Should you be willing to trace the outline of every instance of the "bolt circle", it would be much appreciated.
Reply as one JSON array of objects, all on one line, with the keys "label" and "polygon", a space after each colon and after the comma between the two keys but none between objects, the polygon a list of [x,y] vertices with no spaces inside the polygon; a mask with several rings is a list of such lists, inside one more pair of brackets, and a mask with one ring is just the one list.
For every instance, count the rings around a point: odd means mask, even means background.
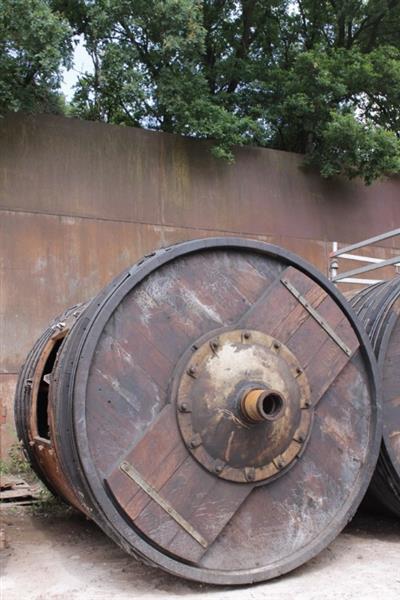
[{"label": "bolt circle", "polygon": [[[304,450],[308,436],[300,443],[296,433],[307,433],[312,425],[313,411],[303,405],[310,393],[306,374],[298,378],[297,371],[301,366],[289,349],[279,340],[256,330],[239,329],[214,332],[212,336],[205,336],[191,344],[186,354],[182,358],[182,367],[177,365],[172,386],[179,428],[187,449],[193,458],[216,477],[229,481],[246,483],[257,486],[280,476],[295,462],[296,456]],[[279,418],[289,422],[283,445],[275,449],[281,453],[287,450],[288,457],[277,467],[279,454],[274,450],[265,449],[262,458],[246,450],[247,454],[238,458],[230,456],[226,461],[226,450],[229,435],[224,433],[222,441],[218,442],[209,435],[203,435],[199,432],[207,431],[206,425],[213,419],[214,412],[209,408],[224,408],[229,405],[238,415],[239,423],[231,424],[225,412],[221,411],[225,429],[229,432],[234,427],[239,427],[241,441],[245,446],[245,436],[253,434],[262,437],[264,429],[277,430],[274,419],[269,418],[250,425],[241,417],[241,402],[249,385],[250,391],[266,390],[278,395],[286,394],[286,387],[280,385],[270,390],[269,375],[270,363],[276,368],[280,368],[281,363],[288,365],[281,371],[287,374],[289,390],[293,387],[293,397],[288,393],[288,402],[298,416],[291,422],[288,409]],[[233,361],[236,359],[233,384],[230,380],[220,385],[212,385],[213,379],[207,368],[207,364],[215,370],[220,370],[233,359],[225,349],[235,347]],[[252,354],[257,365],[265,358],[265,367],[261,378],[253,365],[242,364],[236,354],[242,352]],[[276,416],[275,403],[270,398],[261,396],[263,411],[270,416]],[[198,346],[196,354],[192,354],[194,345]],[[218,343],[218,353],[214,348]]]}]

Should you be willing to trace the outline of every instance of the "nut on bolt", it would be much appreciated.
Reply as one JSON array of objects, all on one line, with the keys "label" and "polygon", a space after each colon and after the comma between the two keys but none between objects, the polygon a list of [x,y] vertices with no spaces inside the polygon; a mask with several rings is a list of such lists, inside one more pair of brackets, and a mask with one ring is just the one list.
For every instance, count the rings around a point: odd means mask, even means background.
[{"label": "nut on bolt", "polygon": [[246,480],[250,482],[255,480],[256,473],[254,468],[245,468],[245,476]]},{"label": "nut on bolt", "polygon": [[202,444],[202,440],[200,435],[198,434],[196,434],[191,440],[189,443],[190,448],[194,449]]},{"label": "nut on bolt", "polygon": [[192,366],[187,369],[187,374],[192,377],[195,377],[197,372],[197,371],[196,367]]}]

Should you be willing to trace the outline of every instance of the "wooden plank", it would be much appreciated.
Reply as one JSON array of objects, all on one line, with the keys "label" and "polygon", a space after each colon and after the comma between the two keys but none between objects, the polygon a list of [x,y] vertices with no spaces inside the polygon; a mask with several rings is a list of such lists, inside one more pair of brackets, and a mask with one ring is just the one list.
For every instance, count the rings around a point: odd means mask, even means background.
[{"label": "wooden plank", "polygon": [[[160,494],[194,527],[198,530],[210,546],[233,516],[253,488],[251,484],[235,484],[218,478],[201,467],[190,455],[181,466],[161,489]],[[195,563],[203,556],[205,549],[175,522],[165,523],[165,514],[155,502],[151,502],[142,512],[134,524],[159,545],[175,555]]]},{"label": "wooden plank", "polygon": [[[249,484],[235,484],[215,478],[213,486],[204,495],[196,494],[191,503],[188,518],[192,523],[202,531],[210,546],[216,540],[227,524],[233,518],[237,511],[248,496],[253,491],[253,486]],[[197,562],[204,554],[204,552],[200,552],[198,547],[195,547],[192,541],[188,539],[184,532],[180,530],[176,534],[167,547],[168,550],[177,555],[183,556],[183,551],[188,559]]]},{"label": "wooden plank", "polygon": [[310,304],[305,296],[299,293],[299,291],[287,280],[283,278],[282,282],[289,290],[310,315],[327,334],[349,357],[352,351],[349,348],[330,325],[327,320],[323,318],[320,312],[319,312]]},{"label": "wooden plank", "polygon": [[[238,327],[259,330],[269,334],[282,322],[286,319],[297,306],[298,302],[283,285],[278,277],[266,290],[251,307],[246,314],[242,316],[238,323]],[[286,278],[296,285],[302,294],[306,294],[317,285],[308,277],[293,267],[288,267],[281,276]]]},{"label": "wooden plank", "polygon": [[[310,316],[301,304],[296,305],[288,315],[272,329],[270,335],[277,338],[284,344],[296,331],[302,327],[304,323],[308,320]],[[316,284],[304,295],[304,296],[314,308],[318,308],[327,296],[326,292]]]},{"label": "wooden plank", "polygon": [[[340,374],[342,370],[349,361],[351,357],[347,356],[337,345],[332,339],[325,334],[326,338],[320,347],[316,348],[314,353],[310,353],[304,367],[307,376],[311,391],[311,401],[314,406],[321,398]],[[346,342],[350,349],[353,356],[359,346],[358,340],[347,318],[343,317],[339,323],[335,328],[339,336]]]},{"label": "wooden plank", "polygon": [[[184,461],[187,457],[187,450],[180,440],[167,455],[159,462],[154,461],[155,467],[147,478],[148,483],[153,486],[156,490],[160,490],[169,478]],[[148,495],[141,489],[137,487],[137,490],[125,506],[125,510],[131,519],[135,520],[144,509],[151,501]]]},{"label": "wooden plank", "polygon": [[203,554],[206,549],[194,538],[136,483],[120,469],[121,463],[125,461],[133,466],[143,479],[185,520],[206,539],[208,546],[214,540],[252,489],[252,485],[234,484],[218,478],[204,469],[188,454],[179,433],[173,407],[169,405],[164,408],[148,431],[123,460],[119,461],[107,482],[108,488],[122,509],[138,528],[154,542],[169,552],[196,563]]},{"label": "wooden plank", "polygon": [[[276,281],[248,312],[241,322],[241,326],[259,328],[286,344],[306,371],[312,391],[312,398],[315,403],[325,392],[350,358],[343,351],[328,335],[320,325],[288,290],[278,281]],[[337,304],[318,284],[296,269],[290,267],[283,272],[281,278],[287,279],[310,303],[350,348],[353,354],[358,347],[358,341],[350,324]]]},{"label": "wooden plank", "polygon": [[195,294],[200,307],[211,308],[219,313],[221,321],[225,324],[236,321],[243,312],[258,298],[274,279],[274,274],[270,272],[262,274],[247,260],[247,255],[236,251],[224,251],[214,252],[206,251],[181,260],[190,260],[188,267],[179,273],[179,280],[184,293],[190,298]]},{"label": "wooden plank", "polygon": [[128,479],[120,469],[120,465],[124,460],[133,465],[147,480],[155,489],[159,490],[172,474],[187,457],[187,452],[179,434],[174,408],[169,403],[161,412],[154,422],[141,439],[128,453],[123,459],[119,459],[107,481],[108,486],[117,501],[133,521],[150,500],[141,488]]},{"label": "wooden plank", "polygon": [[147,480],[143,478],[141,474],[128,462],[123,462],[119,468],[136,484],[162,509],[183,529],[198,543],[205,548],[208,548],[208,543],[198,531],[178,512],[175,509]]},{"label": "wooden plank", "polygon": [[[326,333],[309,314],[308,317],[298,329],[286,340],[286,344],[295,355],[303,368],[310,362],[311,358],[315,356],[322,344],[324,344],[328,337]],[[343,318],[343,312],[329,296],[326,296],[320,304],[318,310],[322,317],[328,321],[332,328],[336,328]],[[306,312],[304,307],[302,311]]]},{"label": "wooden plank", "polygon": [[14,488],[9,490],[5,490],[0,492],[0,500],[3,501],[7,501],[11,499],[18,498],[32,498],[33,496],[33,491],[28,487],[29,488],[24,488],[22,489],[18,488]]}]

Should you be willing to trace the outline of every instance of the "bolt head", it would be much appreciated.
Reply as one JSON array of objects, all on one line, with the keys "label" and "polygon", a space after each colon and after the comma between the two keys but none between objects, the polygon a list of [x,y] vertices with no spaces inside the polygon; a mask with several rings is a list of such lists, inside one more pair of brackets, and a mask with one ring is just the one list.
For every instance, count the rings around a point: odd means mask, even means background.
[{"label": "bolt head", "polygon": [[189,447],[192,449],[193,449],[201,445],[203,443],[199,434],[196,434],[191,440],[189,443]]},{"label": "bolt head", "polygon": [[251,336],[250,332],[246,331],[243,335],[244,339],[248,340]]},{"label": "bolt head", "polygon": [[255,479],[255,473],[254,469],[250,468],[246,469],[245,470],[245,476],[247,481],[254,481]]},{"label": "bolt head", "polygon": [[219,344],[217,340],[213,340],[210,342],[210,346],[212,350],[217,350],[219,346]]}]

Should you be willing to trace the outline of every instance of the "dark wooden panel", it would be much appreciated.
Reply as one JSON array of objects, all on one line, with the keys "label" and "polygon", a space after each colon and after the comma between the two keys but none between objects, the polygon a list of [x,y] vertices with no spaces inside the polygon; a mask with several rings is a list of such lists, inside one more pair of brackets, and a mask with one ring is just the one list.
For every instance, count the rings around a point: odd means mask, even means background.
[{"label": "dark wooden panel", "polygon": [[170,404],[165,407],[156,420],[147,431],[142,438],[126,456],[119,460],[107,481],[109,487],[118,502],[132,520],[135,520],[142,510],[151,500],[146,493],[120,470],[120,465],[124,459],[134,466],[145,478],[148,483],[158,491],[187,457],[187,452],[183,444],[178,431],[174,408]]},{"label": "dark wooden panel", "polygon": [[[252,489],[252,485],[234,484],[222,480],[204,470],[187,452],[177,428],[174,410],[169,404],[160,414],[155,422],[124,460],[130,463],[163,499],[197,531],[204,537],[208,545],[212,543]],[[117,502],[137,527],[153,541],[166,550],[187,560],[196,562],[207,550],[197,541],[137,484],[124,473],[117,465],[107,482],[109,488]]]},{"label": "dark wooden panel", "polygon": [[[222,480],[203,469],[190,455],[181,466],[160,490],[161,496],[202,535],[207,542],[208,546],[217,538],[219,534],[251,491],[253,486],[248,484],[235,484]],[[135,523],[144,533],[149,534],[154,541],[177,556],[196,563],[207,550],[198,543],[176,522],[170,523],[166,527],[166,515],[155,502],[151,502],[136,519]]]}]

